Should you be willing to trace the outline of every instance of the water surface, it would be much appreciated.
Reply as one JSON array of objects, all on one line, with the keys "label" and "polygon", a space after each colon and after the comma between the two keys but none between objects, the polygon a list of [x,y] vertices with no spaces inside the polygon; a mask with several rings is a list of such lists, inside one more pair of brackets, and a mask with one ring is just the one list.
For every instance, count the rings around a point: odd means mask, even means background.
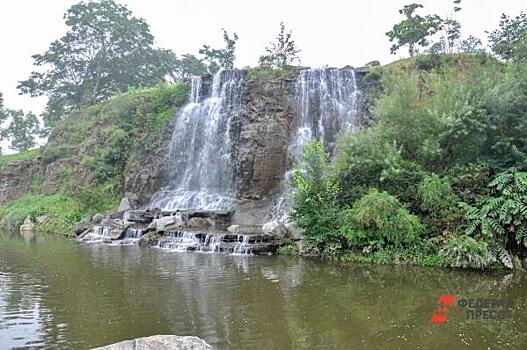
[{"label": "water surface", "polygon": [[[26,241],[19,237],[0,235],[0,349],[31,348],[85,349],[133,338],[158,334],[197,335],[219,349],[420,349],[522,349],[527,345],[527,278],[525,274],[494,273],[485,274],[466,271],[386,266],[360,265],[347,266],[314,260],[279,257],[260,257],[197,253],[176,253],[134,246],[107,246],[100,244],[78,244],[56,236],[42,236]],[[457,305],[448,311],[448,323],[431,324],[430,319],[440,293],[452,293],[458,298],[512,298],[514,305],[507,309],[504,320],[466,320],[466,310]]]}]

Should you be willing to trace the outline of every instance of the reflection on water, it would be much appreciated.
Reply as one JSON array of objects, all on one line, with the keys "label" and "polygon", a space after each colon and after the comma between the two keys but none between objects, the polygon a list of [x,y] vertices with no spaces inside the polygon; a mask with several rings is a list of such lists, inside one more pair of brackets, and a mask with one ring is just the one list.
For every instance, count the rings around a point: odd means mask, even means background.
[{"label": "reflection on water", "polygon": [[[173,253],[133,246],[80,245],[58,237],[40,237],[26,242],[20,237],[0,236],[0,349],[21,347],[83,349],[137,337],[161,334],[198,335],[219,349],[255,348],[260,349],[319,348],[336,349],[367,348],[378,349],[405,348],[459,348],[467,345],[477,349],[520,348],[527,343],[527,282],[525,274],[494,273],[490,274],[432,269],[385,266],[344,266],[320,261],[275,257],[232,256],[219,254]],[[451,307],[446,324],[430,324],[429,320],[440,293],[448,293],[467,298],[488,297],[513,298],[514,304],[504,321],[467,320],[463,308]]]}]

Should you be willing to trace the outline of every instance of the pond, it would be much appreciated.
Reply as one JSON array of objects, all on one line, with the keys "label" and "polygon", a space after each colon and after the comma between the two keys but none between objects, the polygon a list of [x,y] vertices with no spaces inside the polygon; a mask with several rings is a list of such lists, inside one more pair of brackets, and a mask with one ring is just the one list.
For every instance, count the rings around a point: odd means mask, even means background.
[{"label": "pond", "polygon": [[[25,240],[18,236],[0,235],[0,349],[21,348],[44,348],[85,349],[134,338],[158,334],[197,335],[218,349],[356,349],[452,349],[465,348],[486,349],[527,348],[527,274],[502,272],[486,273],[468,271],[398,266],[346,265],[321,260],[284,257],[233,256],[221,254],[168,252],[159,249],[134,246],[111,246],[100,244],[81,244],[56,236],[40,236]],[[470,299],[510,300],[512,305],[494,305],[500,312],[500,320],[471,317],[478,310],[460,306]],[[446,323],[430,323],[440,294],[453,294],[456,300],[448,310]]]}]

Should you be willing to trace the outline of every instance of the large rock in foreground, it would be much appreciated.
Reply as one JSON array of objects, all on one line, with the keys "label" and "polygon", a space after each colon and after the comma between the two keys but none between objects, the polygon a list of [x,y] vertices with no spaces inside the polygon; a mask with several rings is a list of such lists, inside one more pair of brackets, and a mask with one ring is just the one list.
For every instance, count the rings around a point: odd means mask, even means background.
[{"label": "large rock in foreground", "polygon": [[133,340],[129,340],[106,346],[94,349],[92,350],[209,350],[213,348],[203,340],[197,337],[189,336],[163,335],[157,335],[148,337],[140,338]]}]

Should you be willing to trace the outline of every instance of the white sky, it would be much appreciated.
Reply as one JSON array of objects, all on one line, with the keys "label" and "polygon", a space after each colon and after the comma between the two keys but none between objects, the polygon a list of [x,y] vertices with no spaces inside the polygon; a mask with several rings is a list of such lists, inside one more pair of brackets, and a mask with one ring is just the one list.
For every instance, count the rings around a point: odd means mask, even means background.
[{"label": "white sky", "polygon": [[[425,5],[420,14],[434,13],[443,16],[451,12],[452,0],[257,0],[120,0],[131,9],[135,16],[144,18],[151,27],[157,46],[172,49],[176,54],[195,53],[205,43],[215,46],[223,46],[221,28],[236,32],[240,38],[237,45],[237,67],[255,66],[265,47],[276,36],[280,21],[284,21],[287,27],[293,30],[293,36],[301,52],[302,64],[310,66],[343,66],[347,65],[360,66],[372,60],[379,60],[383,65],[404,55],[389,55],[390,44],[385,34],[401,17],[398,11],[405,4],[416,2]],[[18,95],[16,88],[18,81],[26,79],[33,68],[31,55],[44,52],[50,43],[64,34],[66,30],[62,17],[63,13],[78,0],[5,0],[0,2],[0,42],[3,48],[0,60],[0,91],[4,93],[5,106],[41,113],[46,99]],[[483,39],[487,36],[484,31],[496,28],[501,14],[517,15],[522,10],[527,10],[527,0],[462,0],[462,10],[457,16],[462,25],[463,36],[474,35]]]}]

